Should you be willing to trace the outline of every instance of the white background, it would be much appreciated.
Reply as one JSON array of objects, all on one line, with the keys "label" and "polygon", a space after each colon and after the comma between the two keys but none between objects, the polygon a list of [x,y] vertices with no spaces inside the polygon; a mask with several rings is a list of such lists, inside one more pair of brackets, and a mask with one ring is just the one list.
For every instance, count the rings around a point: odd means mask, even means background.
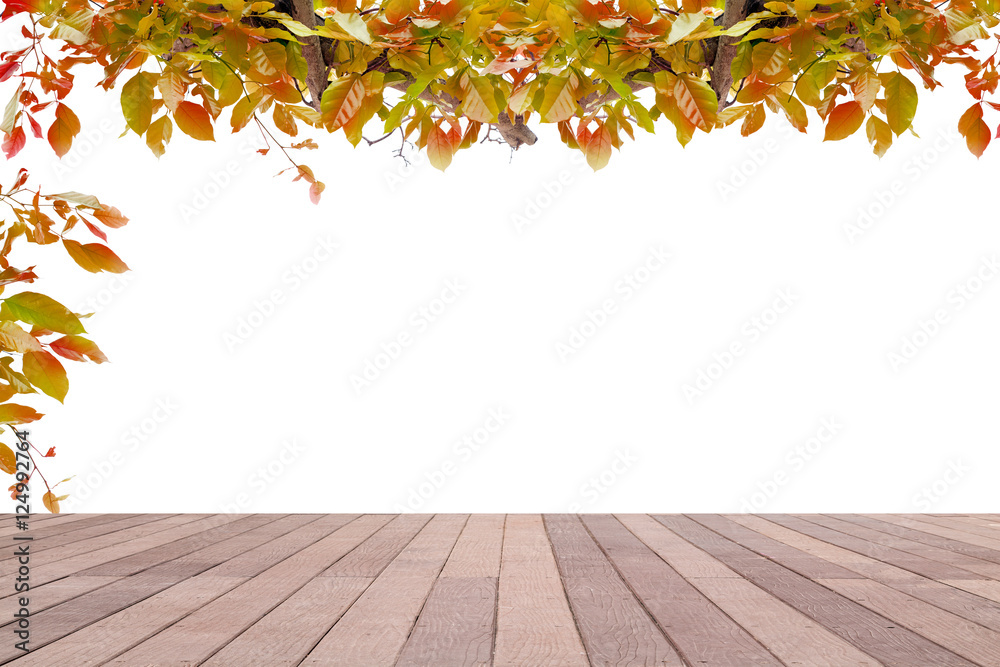
[{"label": "white background", "polygon": [[[300,155],[329,186],[319,207],[309,203],[304,184],[292,182],[280,155],[257,156],[257,134],[217,132],[218,144],[197,143],[178,133],[159,162],[133,133],[126,136],[116,94],[92,92],[93,77],[81,76],[71,100],[86,128],[62,163],[36,141],[18,159],[48,191],[77,190],[119,207],[132,222],[112,234],[111,245],[133,270],[123,278],[78,270],[58,246],[16,250],[15,266],[37,264],[42,280],[32,285],[80,312],[98,311],[84,323],[113,363],[100,365],[66,362],[72,384],[64,407],[45,397],[27,401],[48,415],[30,428],[36,446],[58,450],[43,470],[51,481],[70,475],[66,510],[91,512],[692,511],[997,511],[1000,280],[988,280],[960,309],[954,292],[1000,252],[996,203],[997,146],[977,162],[953,128],[970,101],[956,65],[937,74],[946,87],[922,93],[914,128],[879,161],[860,132],[844,141],[823,143],[821,122],[811,111],[809,134],[799,134],[770,113],[763,131],[744,140],[735,125],[679,147],[667,122],[627,143],[605,170],[595,174],[545,126],[536,145],[515,153],[493,143],[460,153],[444,175],[410,152],[413,168],[392,156],[399,140],[353,149],[341,135],[320,137],[321,149]],[[413,340],[359,395],[350,379],[402,332]],[[671,255],[628,300],[614,285],[646,263],[652,247]],[[556,351],[610,297],[616,311],[568,357]],[[948,320],[896,369],[890,358],[940,308]],[[440,295],[449,279],[465,288],[423,332],[410,319]],[[701,370],[718,378],[692,402],[684,392]],[[724,369],[710,365],[736,341],[745,351]],[[794,303],[774,321],[767,311],[782,289]],[[773,322],[756,340],[745,334],[755,316]],[[483,438],[491,409],[508,416],[500,428]],[[276,291],[283,299],[266,318],[254,311]],[[314,261],[322,238],[340,246],[326,261]],[[241,322],[258,324],[237,346],[231,344]],[[873,212],[870,225],[848,233],[862,210]],[[482,444],[476,453],[455,444],[478,435]],[[287,279],[294,268],[313,270],[304,282]],[[0,183],[12,181],[15,165],[6,165]]]}]

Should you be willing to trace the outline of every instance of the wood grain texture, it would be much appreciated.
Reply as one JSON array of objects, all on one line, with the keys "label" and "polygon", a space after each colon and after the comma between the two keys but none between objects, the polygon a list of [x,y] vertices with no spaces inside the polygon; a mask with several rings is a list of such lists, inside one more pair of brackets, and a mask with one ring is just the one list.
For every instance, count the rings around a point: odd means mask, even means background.
[{"label": "wood grain texture", "polygon": [[[35,666],[76,665],[258,667],[338,666],[351,667],[575,667],[623,665],[694,667],[1000,667],[1000,515],[712,515],[344,515],[322,514],[256,515],[80,515],[39,516],[32,521],[31,654],[0,643],[0,664]],[[12,639],[17,594],[11,585],[0,592],[0,632]],[[0,553],[0,575],[11,579],[17,563],[12,550]],[[13,515],[0,531],[14,545]]]},{"label": "wood grain texture", "polygon": [[575,620],[591,663],[601,665],[660,665],[683,666],[680,656],[592,538],[578,516],[544,515],[544,521]]},{"label": "wood grain texture", "polygon": [[499,584],[497,628],[494,657],[494,667],[520,667],[527,664],[542,667],[587,667],[589,663],[572,615],[542,520],[541,515],[507,515]]},{"label": "wood grain texture", "polygon": [[442,667],[487,667],[492,664],[492,658],[497,590],[497,579],[489,577],[442,577],[436,582],[402,651],[395,667],[424,667],[431,665]]},{"label": "wood grain texture", "polygon": [[979,581],[938,582],[821,541],[793,530],[795,520],[786,521],[789,527],[779,525],[758,516],[726,515],[732,520],[773,538],[834,562],[863,575],[867,578],[884,584],[964,618],[994,630],[1000,630],[1000,606],[974,591],[957,590],[955,584],[988,584],[997,582]]},{"label": "wood grain texture", "polygon": [[[641,541],[615,518],[609,515],[584,515],[582,521],[614,567],[685,660],[691,664],[728,667],[781,666],[777,658]],[[726,637],[725,642],[711,641],[719,637]]]},{"label": "wood grain texture", "polygon": [[354,667],[364,665],[373,667],[393,665],[409,635],[415,620],[468,518],[464,515],[437,515],[431,519],[377,578],[300,664]]},{"label": "wood grain texture", "polygon": [[718,558],[749,580],[834,632],[859,649],[891,667],[911,667],[915,665],[955,666],[970,667],[973,663],[913,632],[900,627],[889,619],[874,613],[864,607],[721,536],[687,517],[668,515],[656,515],[657,520],[692,543]]}]

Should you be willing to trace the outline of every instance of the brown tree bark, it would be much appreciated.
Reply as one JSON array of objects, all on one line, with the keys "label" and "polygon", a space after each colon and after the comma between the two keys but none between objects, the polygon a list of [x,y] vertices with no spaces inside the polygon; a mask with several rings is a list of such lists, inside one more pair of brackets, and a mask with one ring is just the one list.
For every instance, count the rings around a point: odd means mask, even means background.
[{"label": "brown tree bark", "polygon": [[[740,37],[720,36],[711,71],[711,84],[716,93],[719,100],[718,110],[722,110],[731,103],[728,98],[733,83],[731,71],[731,64],[737,50],[736,42]],[[726,0],[722,26],[726,30],[747,17],[749,5],[749,0]]]},{"label": "brown tree bark", "polygon": [[[322,95],[328,85],[329,73],[329,68],[324,58],[319,37],[312,36],[299,38],[302,42],[302,52],[308,66],[307,86],[311,97],[310,104],[314,109],[319,110]],[[292,0],[292,18],[311,29],[317,27],[317,19],[312,0]]]}]

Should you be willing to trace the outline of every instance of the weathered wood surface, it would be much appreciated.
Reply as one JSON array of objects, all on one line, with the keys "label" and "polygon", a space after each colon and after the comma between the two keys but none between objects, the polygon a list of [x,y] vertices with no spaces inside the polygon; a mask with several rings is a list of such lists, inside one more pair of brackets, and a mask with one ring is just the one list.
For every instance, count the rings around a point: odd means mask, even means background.
[{"label": "weathered wood surface", "polygon": [[33,517],[31,572],[31,653],[14,647],[15,572],[13,517],[0,524],[0,536],[11,548],[0,553],[0,578],[9,583],[0,593],[0,664],[33,665],[213,666],[480,667],[674,666],[679,667],[1000,667],[1000,518],[996,515],[322,515],[117,515]]}]

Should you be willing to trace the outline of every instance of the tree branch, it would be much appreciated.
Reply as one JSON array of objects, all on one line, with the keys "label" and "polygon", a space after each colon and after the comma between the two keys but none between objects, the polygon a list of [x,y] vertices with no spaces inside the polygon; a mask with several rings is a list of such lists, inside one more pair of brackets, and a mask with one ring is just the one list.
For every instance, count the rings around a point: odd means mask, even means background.
[{"label": "tree branch", "polygon": [[[329,69],[323,54],[319,37],[315,36],[301,37],[303,55],[308,67],[308,74],[306,82],[311,98],[310,105],[319,112],[321,97],[328,84],[329,74]],[[291,14],[294,19],[308,28],[313,29],[317,26],[317,17],[314,10],[313,0],[291,0]]]},{"label": "tree branch", "polygon": [[[728,97],[733,84],[731,69],[731,64],[737,50],[736,42],[741,38],[722,35],[719,40],[711,70],[711,84],[717,95],[719,101],[718,110],[722,110],[730,104]],[[722,26],[726,30],[748,16],[749,0],[726,0]]]}]

